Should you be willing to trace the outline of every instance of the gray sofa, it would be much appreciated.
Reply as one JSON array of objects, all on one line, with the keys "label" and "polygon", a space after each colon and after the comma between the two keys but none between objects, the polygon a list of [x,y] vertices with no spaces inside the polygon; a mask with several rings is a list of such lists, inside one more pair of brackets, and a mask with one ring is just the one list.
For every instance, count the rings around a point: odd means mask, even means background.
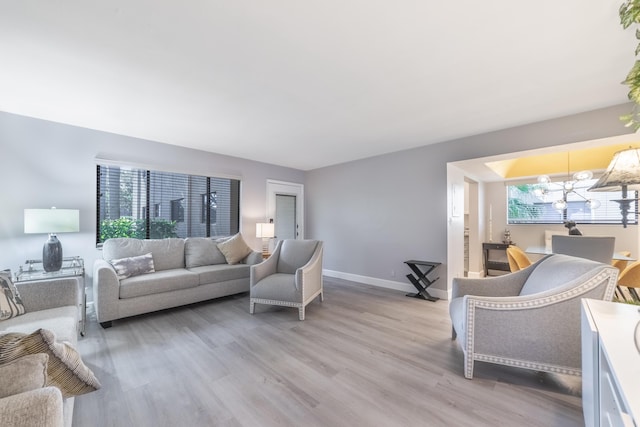
[{"label": "gray sofa", "polygon": [[[17,332],[29,334],[41,328],[47,329],[55,334],[57,342],[67,341],[74,347],[76,347],[81,317],[79,308],[80,300],[80,285],[77,278],[66,278],[55,280],[25,282],[16,284],[25,308],[25,314],[0,322],[0,333],[9,332]],[[74,403],[74,397],[63,399],[60,389],[50,386],[0,398],[0,426],[71,426]],[[0,388],[3,388],[1,381],[6,378],[0,378]]]},{"label": "gray sofa", "polygon": [[[98,322],[104,327],[110,327],[113,320],[249,291],[250,265],[262,262],[262,254],[247,248],[249,253],[236,264],[228,264],[225,256],[217,246],[226,239],[213,239],[200,237],[182,239],[176,238],[143,240],[127,238],[108,239],[104,244],[102,251],[103,259],[95,261],[93,272],[93,295],[95,311]],[[140,257],[152,253],[154,272],[120,279],[110,261],[133,257]]]},{"label": "gray sofa", "polygon": [[481,279],[453,278],[452,297],[449,308],[453,329],[453,338],[457,338],[464,353],[464,374],[467,379],[472,379],[475,360],[541,371],[577,375],[581,375],[581,298],[611,300],[615,288],[618,270],[611,265],[566,255],[550,255],[521,271],[501,276]]}]

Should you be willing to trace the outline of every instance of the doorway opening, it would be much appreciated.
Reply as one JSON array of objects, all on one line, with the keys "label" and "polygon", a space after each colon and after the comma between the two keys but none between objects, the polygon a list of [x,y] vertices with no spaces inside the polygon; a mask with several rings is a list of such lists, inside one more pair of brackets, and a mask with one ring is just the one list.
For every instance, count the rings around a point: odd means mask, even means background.
[{"label": "doorway opening", "polygon": [[304,187],[302,184],[271,180],[267,180],[267,209],[266,216],[269,220],[273,219],[275,231],[274,246],[279,240],[286,239],[304,239],[304,216],[303,212],[304,204]]}]

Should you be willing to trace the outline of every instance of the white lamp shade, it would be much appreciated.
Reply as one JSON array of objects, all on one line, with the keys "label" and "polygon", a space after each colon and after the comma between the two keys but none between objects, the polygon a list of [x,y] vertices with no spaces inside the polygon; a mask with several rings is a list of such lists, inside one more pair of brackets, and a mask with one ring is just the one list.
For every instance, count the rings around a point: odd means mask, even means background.
[{"label": "white lamp shade", "polygon": [[273,238],[275,234],[275,230],[274,225],[273,223],[257,223],[256,226],[256,237],[259,238]]},{"label": "white lamp shade", "polygon": [[606,171],[601,177],[588,191],[620,191],[624,185],[629,190],[640,190],[640,149],[634,148],[625,150],[616,152]]},{"label": "white lamp shade", "polygon": [[75,209],[24,209],[24,233],[36,233],[41,234],[69,232],[79,232],[79,210]]}]

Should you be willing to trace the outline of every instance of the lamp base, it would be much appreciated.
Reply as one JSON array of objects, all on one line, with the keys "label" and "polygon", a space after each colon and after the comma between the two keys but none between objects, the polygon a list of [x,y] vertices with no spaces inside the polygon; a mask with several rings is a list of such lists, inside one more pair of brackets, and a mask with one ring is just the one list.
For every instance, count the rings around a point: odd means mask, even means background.
[{"label": "lamp base", "polygon": [[54,272],[60,270],[62,265],[63,256],[62,251],[62,247],[60,242],[55,234],[50,234],[48,239],[45,243],[43,247],[43,267],[46,272]]}]

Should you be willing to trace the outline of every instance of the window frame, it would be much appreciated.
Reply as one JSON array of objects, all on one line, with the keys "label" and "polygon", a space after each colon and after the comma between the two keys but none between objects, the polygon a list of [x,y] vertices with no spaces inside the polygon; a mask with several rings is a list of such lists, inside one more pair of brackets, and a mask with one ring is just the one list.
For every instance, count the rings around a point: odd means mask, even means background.
[{"label": "window frame", "polygon": [[[233,235],[240,231],[241,221],[241,194],[242,182],[241,177],[220,175],[206,175],[163,170],[143,165],[118,162],[96,158],[96,247],[102,247],[101,235],[103,235],[102,221],[107,218],[102,218],[104,207],[101,207],[103,192],[101,188],[101,168],[105,168],[108,174],[114,173],[109,168],[118,170],[117,174],[119,181],[123,170],[132,171],[132,175],[139,192],[142,197],[130,216],[125,215],[118,218],[128,218],[143,224],[145,229],[141,238],[150,239],[151,220],[161,219],[162,214],[168,215],[172,214],[171,203],[175,200],[161,189],[159,193],[157,187],[152,191],[152,175],[157,174],[172,181],[172,175],[187,177],[187,181],[193,179],[204,190],[206,181],[206,194],[216,193],[216,211],[220,207],[218,191],[222,191],[223,196],[222,207],[223,222],[220,229],[217,223],[202,223],[198,217],[200,212],[204,211],[205,207],[198,207],[200,200],[200,192],[196,189],[183,202],[184,210],[189,209],[189,222],[201,224],[203,226],[188,226],[180,232],[181,237],[209,237]],[[207,212],[207,222],[211,216],[218,221],[221,215],[211,215]],[[160,178],[156,176],[156,187]],[[160,199],[157,204],[153,197]],[[170,203],[162,208],[161,204]],[[178,219],[185,220],[183,211],[183,217]],[[190,186],[188,192],[193,191]]]},{"label": "window frame", "polygon": [[[574,221],[579,224],[598,225],[622,225],[622,216],[618,205],[614,200],[621,199],[621,191],[607,192],[588,192],[587,189],[591,184],[584,185],[576,182],[577,189],[575,193],[579,196],[573,196],[570,200],[565,199],[570,206],[577,206],[581,203],[586,203],[587,198],[598,199],[601,203],[601,207],[592,210],[597,215],[597,209],[603,209],[606,202],[612,212],[602,220],[597,220],[586,218],[572,218],[567,214],[579,214],[579,210],[569,208],[558,212],[558,218],[547,216],[552,208],[553,201],[562,197],[562,178],[552,178],[551,187],[549,193],[550,199],[531,204],[532,197],[543,199],[543,196],[533,196],[533,188],[541,185],[531,181],[505,182],[506,220],[507,225],[539,225],[562,224],[566,221]],[[519,198],[511,197],[510,188],[523,186],[531,187],[523,198],[526,199],[522,205],[524,210],[542,209],[547,212],[541,219],[529,218],[512,218],[513,200],[523,200]],[[636,200],[632,205],[627,218],[629,225],[638,225],[638,191],[629,190],[627,199]],[[550,196],[552,194],[561,195],[561,197]],[[612,206],[608,203],[616,203]],[[519,187],[517,191],[522,191]]]}]

